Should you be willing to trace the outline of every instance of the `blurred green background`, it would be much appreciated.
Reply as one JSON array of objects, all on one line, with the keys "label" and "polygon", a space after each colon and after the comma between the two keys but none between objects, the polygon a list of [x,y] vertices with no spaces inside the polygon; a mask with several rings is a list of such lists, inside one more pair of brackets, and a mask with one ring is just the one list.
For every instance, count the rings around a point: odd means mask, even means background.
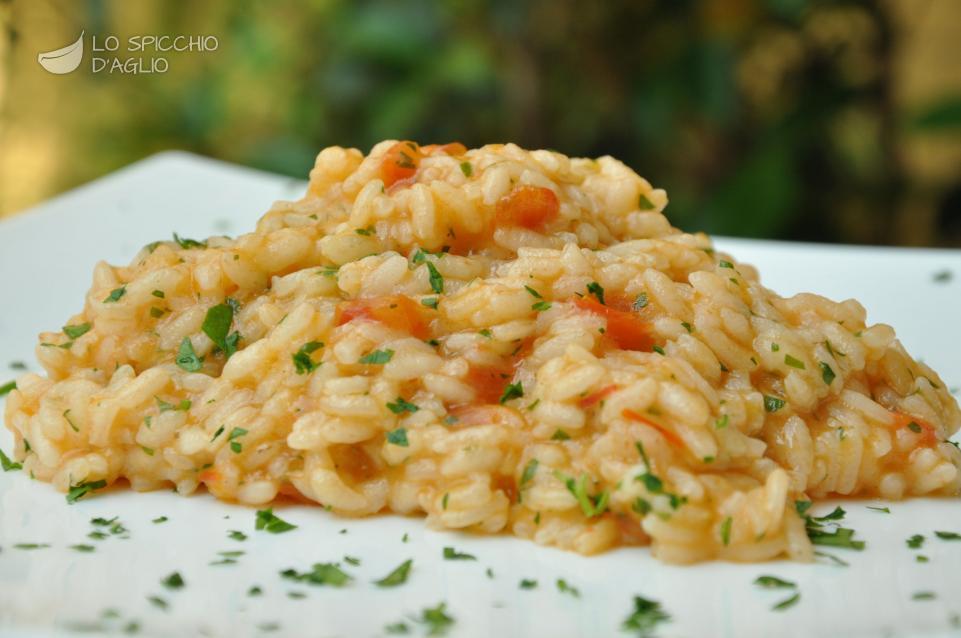
[{"label": "blurred green background", "polygon": [[[321,147],[338,144],[366,149],[383,138],[406,138],[426,143],[458,140],[469,146],[508,141],[585,156],[614,154],[670,194],[669,216],[678,227],[742,236],[884,244],[961,246],[961,0],[826,1],[794,0],[477,1],[223,0],[0,0],[0,215],[7,215],[162,149],[179,148],[303,179]],[[165,74],[138,75],[91,73],[89,49],[79,70],[63,77],[49,74],[37,64],[37,54],[72,43],[82,30],[90,37],[173,34],[217,36],[220,48],[213,52],[164,54],[170,66]]]}]

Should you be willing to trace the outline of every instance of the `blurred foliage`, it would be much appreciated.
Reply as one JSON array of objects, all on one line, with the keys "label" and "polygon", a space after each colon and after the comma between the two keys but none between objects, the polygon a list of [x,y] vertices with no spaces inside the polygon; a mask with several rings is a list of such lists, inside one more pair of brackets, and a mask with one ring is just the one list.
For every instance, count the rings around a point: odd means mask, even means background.
[{"label": "blurred foliage", "polygon": [[[54,165],[44,196],[114,169],[160,149],[181,148],[303,179],[320,147],[335,144],[365,149],[384,138],[414,139],[424,143],[457,140],[470,146],[506,141],[584,156],[613,154],[670,194],[669,216],[677,226],[732,235],[868,243],[961,244],[961,86],[948,87],[922,104],[905,104],[900,46],[905,13],[928,10],[940,2],[870,2],[866,0],[621,0],[601,3],[564,0],[353,1],[349,0],[168,2],[0,0],[9,38],[8,53],[2,61],[8,87],[2,106],[0,154],[4,166]],[[64,45],[83,28],[88,34],[207,33],[218,36],[221,48],[211,53],[171,54],[169,73],[143,76],[92,74],[88,66],[70,76],[54,77],[37,70],[35,52]],[[47,118],[40,103],[70,98],[71,114]],[[957,41],[961,41],[961,2],[953,2]],[[51,150],[33,163],[25,160],[45,143]],[[0,211],[9,206],[0,191]]]}]

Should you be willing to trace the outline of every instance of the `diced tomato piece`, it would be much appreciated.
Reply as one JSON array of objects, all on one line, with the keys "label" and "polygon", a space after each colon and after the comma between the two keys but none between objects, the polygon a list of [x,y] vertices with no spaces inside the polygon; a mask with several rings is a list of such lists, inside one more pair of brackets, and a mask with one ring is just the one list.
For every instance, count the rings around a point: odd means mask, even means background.
[{"label": "diced tomato piece", "polygon": [[674,432],[655,422],[635,411],[630,409],[623,409],[622,416],[627,419],[642,423],[653,428],[665,437],[669,443],[678,448],[684,449],[683,440]]},{"label": "diced tomato piece", "polygon": [[892,412],[894,419],[893,429],[909,428],[912,431],[920,435],[920,445],[930,447],[936,445],[939,441],[935,427],[924,420],[913,416],[898,412]]},{"label": "diced tomato piece", "polygon": [[411,335],[420,339],[427,339],[430,334],[429,326],[422,312],[422,305],[403,295],[392,295],[383,297],[363,298],[345,301],[338,307],[334,323],[339,326],[356,319],[362,319],[379,322],[388,327]]},{"label": "diced tomato piece", "polygon": [[602,304],[593,297],[574,298],[574,303],[578,308],[589,311],[607,320],[605,335],[612,339],[619,348],[627,350],[650,351],[654,343],[650,333],[650,325],[632,312],[613,308]]},{"label": "diced tomato piece", "polygon": [[458,142],[454,142],[440,145],[436,144],[426,145],[420,148],[422,152],[425,156],[439,151],[450,156],[457,156],[465,154],[467,151],[466,147],[462,144]]},{"label": "diced tomato piece", "polygon": [[506,386],[510,383],[514,372],[511,366],[498,367],[486,366],[471,366],[465,378],[465,382],[474,389],[477,403],[486,404],[498,404]]},{"label": "diced tomato piece", "polygon": [[579,401],[579,407],[586,409],[604,400],[608,396],[617,390],[619,386],[612,384],[586,396]]},{"label": "diced tomato piece", "polygon": [[396,143],[389,149],[382,162],[380,170],[385,187],[389,187],[399,181],[413,177],[416,173],[422,156],[421,149],[415,142],[405,141]]},{"label": "diced tomato piece", "polygon": [[541,230],[549,223],[556,219],[559,213],[559,200],[553,191],[547,188],[524,185],[514,188],[510,193],[499,200],[496,207],[495,215],[497,223],[508,226],[519,226],[532,230]]}]

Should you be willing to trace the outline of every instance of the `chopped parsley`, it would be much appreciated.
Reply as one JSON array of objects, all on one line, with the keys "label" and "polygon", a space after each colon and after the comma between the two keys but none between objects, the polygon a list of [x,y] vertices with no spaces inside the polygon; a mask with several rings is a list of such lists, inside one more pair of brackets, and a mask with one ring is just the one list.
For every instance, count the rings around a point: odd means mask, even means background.
[{"label": "chopped parsley", "polygon": [[[663,481],[651,472],[652,466],[641,441],[635,441],[636,448],[645,466],[645,472],[636,476],[635,480],[642,483],[647,491],[652,494],[662,494],[669,499],[670,507],[675,510],[687,501],[686,497],[665,491],[663,485]],[[651,507],[649,503],[643,499],[639,499],[632,505],[632,509],[642,515],[646,514],[650,511]]]},{"label": "chopped parsley", "polygon": [[369,227],[361,229],[355,229],[355,233],[362,236],[371,236],[374,232],[374,228],[369,226]]},{"label": "chopped parsley", "polygon": [[659,345],[653,345],[652,347],[652,351],[662,356],[666,356],[665,350]]},{"label": "chopped parsley", "polygon": [[407,401],[401,397],[397,397],[394,402],[389,402],[385,405],[393,414],[401,414],[405,412],[416,413],[420,408],[415,404]]},{"label": "chopped parsley", "polygon": [[432,262],[427,261],[426,264],[429,274],[429,284],[434,293],[440,294],[444,292],[444,279]]},{"label": "chopped parsley", "polygon": [[953,278],[953,272],[947,269],[943,269],[933,274],[932,279],[936,283],[945,283],[950,282]]},{"label": "chopped parsley", "polygon": [[715,429],[719,430],[727,427],[729,423],[729,415],[723,414],[720,418],[716,419],[715,424]]},{"label": "chopped parsley", "polygon": [[524,393],[522,383],[518,382],[519,383],[511,383],[506,386],[498,402],[503,405],[508,401],[523,397]]},{"label": "chopped parsley", "polygon": [[361,560],[358,558],[350,556],[344,556],[344,561],[350,565],[354,566],[358,566],[361,564]]},{"label": "chopped parsley", "polygon": [[908,547],[913,549],[917,549],[921,548],[925,540],[924,535],[916,534],[905,540]]},{"label": "chopped parsley", "polygon": [[922,592],[917,592],[912,595],[912,600],[919,601],[927,601],[936,599],[936,593],[929,591],[920,591]]},{"label": "chopped parsley", "polygon": [[126,293],[126,289],[125,285],[111,291],[108,296],[104,299],[102,303],[115,303],[119,301]]},{"label": "chopped parsley", "polygon": [[392,624],[385,625],[384,630],[387,634],[408,634],[410,630],[407,624],[401,621],[401,622],[392,623]]},{"label": "chopped parsley", "polygon": [[79,544],[69,546],[69,548],[75,551],[82,553],[90,553],[94,552],[96,548],[93,545]]},{"label": "chopped parsley", "polygon": [[[841,521],[846,514],[842,507],[837,507],[827,515],[820,517],[814,517],[805,514],[810,506],[810,502],[804,501],[796,501],[795,506],[799,514],[804,517],[806,525],[806,531],[812,544],[817,545],[850,549],[860,551],[864,549],[866,545],[864,541],[853,539],[856,533],[853,529],[843,527],[836,521]],[[825,527],[826,523],[835,527],[829,532]]]},{"label": "chopped parsley", "polygon": [[221,425],[212,436],[211,441],[212,442],[218,438],[224,431],[225,430],[225,426]]},{"label": "chopped parsley", "polygon": [[22,464],[17,462],[12,461],[0,448],[0,468],[5,472],[20,470],[22,469]]},{"label": "chopped parsley", "polygon": [[471,177],[473,173],[473,169],[470,162],[465,161],[460,163],[460,169],[465,177]]},{"label": "chopped parsley", "polygon": [[42,549],[46,549],[51,547],[51,545],[47,543],[17,543],[12,546],[16,549],[28,551]]},{"label": "chopped parsley", "polygon": [[161,581],[161,585],[172,590],[182,589],[186,584],[179,572],[173,572]]},{"label": "chopped parsley", "polygon": [[160,412],[173,411],[188,411],[192,405],[191,401],[186,399],[182,400],[177,404],[172,404],[163,400],[158,397],[155,397]]},{"label": "chopped parsley", "polygon": [[772,352],[777,352],[781,349],[780,348],[779,344],[775,343],[772,342],[770,348]]},{"label": "chopped parsley", "polygon": [[251,597],[260,596],[264,593],[261,587],[255,585],[248,589],[247,595]]},{"label": "chopped parsley", "polygon": [[598,282],[594,281],[587,284],[586,288],[589,294],[591,294],[595,296],[599,303],[605,304],[604,293],[605,293],[604,289]]},{"label": "chopped parsley", "polygon": [[0,387],[0,397],[4,396],[13,390],[18,388],[15,381],[11,381],[1,386]]},{"label": "chopped parsley", "polygon": [[457,551],[452,547],[443,547],[443,558],[446,560],[462,560],[475,561],[477,560],[475,556],[467,553],[462,553]]},{"label": "chopped parsley", "polygon": [[891,511],[889,507],[884,507],[866,506],[867,509],[881,513],[891,514]]},{"label": "chopped parsley", "polygon": [[421,304],[426,307],[436,310],[438,308],[439,300],[437,297],[429,297],[421,300]]},{"label": "chopped parsley", "polygon": [[207,242],[186,238],[181,238],[177,233],[173,233],[173,239],[181,249],[207,248]]},{"label": "chopped parsley", "polygon": [[768,575],[763,575],[754,580],[754,584],[765,589],[771,589],[788,588],[792,589],[798,587],[795,583],[781,579],[777,577]]},{"label": "chopped parsley", "polygon": [[638,206],[640,210],[652,210],[656,208],[656,207],[645,194],[641,193],[639,196]]},{"label": "chopped parsley", "polygon": [[70,488],[66,496],[66,500],[68,504],[73,504],[93,491],[105,488],[107,484],[106,480],[98,480],[91,482],[82,482]]},{"label": "chopped parsley", "polygon": [[395,587],[406,583],[413,563],[412,559],[408,559],[402,563],[387,575],[381,579],[374,581],[374,584],[380,587]]},{"label": "chopped parsley", "polygon": [[769,413],[774,413],[784,407],[786,403],[785,400],[769,395],[764,395],[763,399],[765,411]]},{"label": "chopped parsley", "polygon": [[529,590],[537,588],[538,584],[538,581],[533,579],[522,579],[519,584],[519,588],[525,590]]},{"label": "chopped parsley", "polygon": [[728,261],[724,260],[720,260],[718,263],[719,267],[724,268],[733,269],[734,267],[732,263]]},{"label": "chopped parsley", "polygon": [[237,439],[248,434],[248,430],[236,427],[231,430],[227,440],[230,442],[230,447],[233,452],[237,454],[242,453],[242,445]]},{"label": "chopped parsley", "polygon": [[555,477],[563,483],[567,489],[574,497],[578,503],[583,513],[586,517],[591,518],[598,516],[606,511],[609,499],[609,493],[606,489],[595,495],[588,494],[588,481],[590,477],[585,472],[577,481],[572,477],[565,476],[559,472],[555,472]]},{"label": "chopped parsley", "polygon": [[296,529],[297,526],[289,523],[281,519],[272,513],[272,509],[257,510],[255,528],[258,530],[263,530],[273,534],[281,533]]},{"label": "chopped parsley", "polygon": [[784,358],[784,363],[789,366],[794,368],[803,370],[806,369],[804,362],[796,358],[789,354],[786,354]]},{"label": "chopped parsley", "polygon": [[537,299],[542,299],[543,297],[538,291],[531,287],[525,285],[524,287],[527,292]]},{"label": "chopped parsley", "polygon": [[423,609],[418,622],[425,625],[429,636],[437,636],[444,635],[455,622],[454,618],[450,616],[446,613],[446,603],[442,602],[435,607]]},{"label": "chopped parsley", "polygon": [[161,524],[166,522],[170,519],[166,516],[162,516],[155,518],[150,521],[154,524]]},{"label": "chopped parsley", "polygon": [[76,339],[84,335],[91,329],[92,325],[88,322],[80,324],[63,326],[62,329],[64,334],[71,339]]},{"label": "chopped parsley", "polygon": [[280,574],[283,578],[300,582],[304,582],[314,585],[328,585],[336,587],[341,587],[347,584],[351,579],[349,575],[340,569],[338,563],[316,563],[312,565],[311,571],[300,573],[293,569],[287,569],[280,572]]},{"label": "chopped parsley", "polygon": [[830,366],[830,365],[824,362],[819,362],[819,366],[821,370],[822,379],[826,385],[830,385],[836,377],[836,374]]},{"label": "chopped parsley", "polygon": [[800,598],[800,592],[798,592],[788,598],[783,600],[772,607],[772,610],[777,611],[782,611],[787,609],[793,606],[799,602]]},{"label": "chopped parsley", "polygon": [[363,364],[380,365],[388,363],[392,358],[395,353],[392,349],[386,349],[384,350],[375,350],[361,357],[358,361],[358,363]]},{"label": "chopped parsley", "polygon": [[238,530],[231,530],[228,534],[228,538],[237,541],[243,541],[247,540],[248,536],[242,532]]},{"label": "chopped parsley", "polygon": [[167,610],[169,607],[169,603],[164,599],[158,596],[148,596],[147,599],[151,604],[157,607],[162,610]]},{"label": "chopped parsley", "polygon": [[545,301],[539,301],[531,305],[531,309],[540,312],[548,310],[552,307],[552,303]]},{"label": "chopped parsley", "polygon": [[936,537],[943,540],[954,541],[961,540],[961,534],[951,531],[935,531],[934,533]]},{"label": "chopped parsley", "polygon": [[644,637],[650,636],[652,631],[661,623],[670,621],[671,617],[661,606],[659,602],[649,600],[639,596],[633,596],[634,611],[622,622],[622,631],[637,632],[639,636]]},{"label": "chopped parsley", "polygon": [[731,528],[733,521],[732,517],[728,516],[722,523],[720,529],[720,537],[723,545],[727,547],[730,543]]},{"label": "chopped parsley", "polygon": [[236,301],[228,298],[225,303],[219,304],[212,307],[207,311],[201,330],[218,346],[228,359],[236,352],[240,336],[238,332],[230,333],[230,329],[236,309],[240,306]]},{"label": "chopped parsley", "polygon": [[156,289],[152,291],[151,295],[158,298],[163,299],[165,298],[165,294],[163,290]]},{"label": "chopped parsley", "polygon": [[563,441],[570,440],[571,436],[562,429],[558,428],[551,437],[551,440],[559,441]]},{"label": "chopped parsley", "polygon": [[178,367],[188,372],[196,372],[202,369],[203,363],[203,359],[196,354],[189,336],[184,336],[179,348],[178,354],[175,361]]},{"label": "chopped parsley", "polygon": [[398,428],[387,433],[387,441],[392,444],[402,447],[409,447],[409,443],[406,428]]},{"label": "chopped parsley", "polygon": [[292,358],[296,371],[297,375],[308,374],[312,372],[321,365],[321,363],[312,361],[311,354],[312,353],[325,345],[321,342],[315,341],[310,341],[301,346],[296,353],[292,354]]},{"label": "chopped parsley", "polygon": [[556,586],[559,592],[569,594],[579,599],[580,595],[579,589],[570,585],[563,579],[556,579]]}]

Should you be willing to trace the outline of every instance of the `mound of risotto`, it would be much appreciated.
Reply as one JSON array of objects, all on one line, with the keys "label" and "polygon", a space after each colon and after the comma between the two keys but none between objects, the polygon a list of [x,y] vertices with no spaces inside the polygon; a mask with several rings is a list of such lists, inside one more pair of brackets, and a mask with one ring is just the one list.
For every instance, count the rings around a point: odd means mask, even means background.
[{"label": "mound of risotto", "polygon": [[320,152],[302,200],[276,203],[247,236],[163,241],[147,245],[126,268],[98,264],[84,308],[58,332],[42,333],[37,354],[49,376],[25,375],[7,400],[6,414],[24,470],[77,497],[125,478],[136,491],[174,487],[185,495],[203,486],[218,498],[259,506],[284,496],[320,504],[341,516],[424,513],[432,527],[506,533],[589,555],[620,545],[648,545],[664,561],[682,563],[712,559],[754,561],[783,556],[808,561],[816,534],[850,545],[850,529],[829,531],[804,513],[812,499],[846,495],[892,498],[959,493],[961,452],[947,440],[961,425],[960,409],[936,373],[907,354],[887,325],[867,325],[863,306],[805,294],[783,299],[761,285],[754,269],[715,252],[707,235],[680,233],[663,214],[668,197],[614,158],[578,159],[508,144],[479,148],[386,141],[363,153],[333,146]]}]

